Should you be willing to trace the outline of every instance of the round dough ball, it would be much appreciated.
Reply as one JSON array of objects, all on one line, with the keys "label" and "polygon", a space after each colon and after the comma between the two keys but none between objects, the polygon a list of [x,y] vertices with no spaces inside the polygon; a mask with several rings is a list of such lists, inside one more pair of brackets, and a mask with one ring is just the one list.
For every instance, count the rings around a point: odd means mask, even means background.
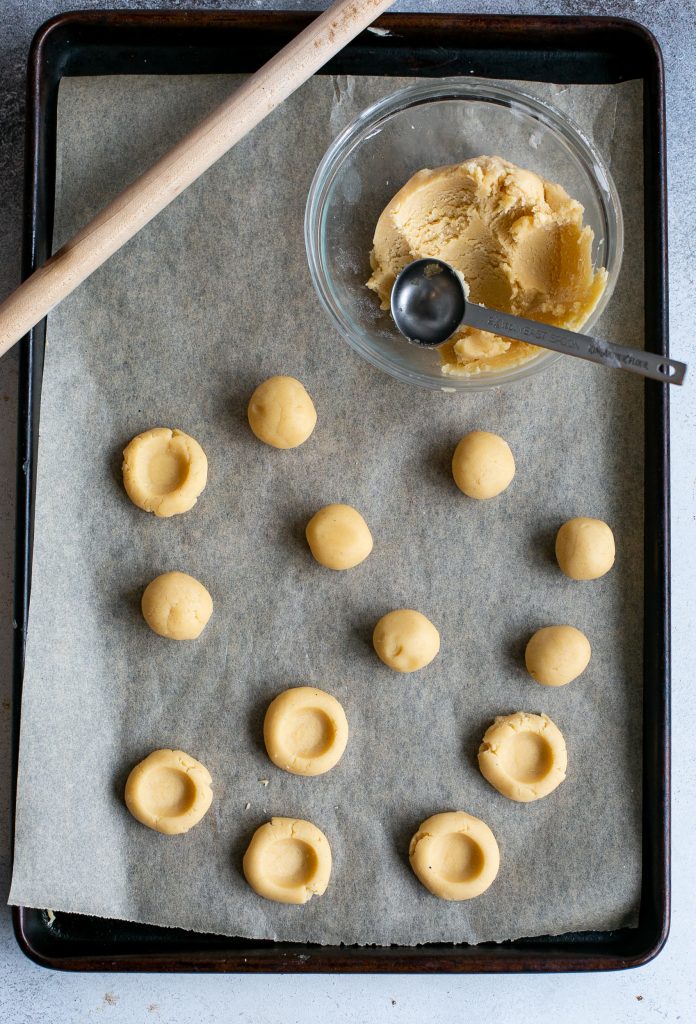
[{"label": "round dough ball", "polygon": [[539,629],[530,639],[525,650],[525,661],[528,672],[539,683],[549,686],[563,686],[580,676],[589,663],[591,655],[591,647],[587,637],[579,630],[569,625],[555,625]]},{"label": "round dough ball", "polygon": [[406,673],[412,672],[427,666],[437,655],[440,648],[440,635],[434,624],[420,612],[410,609],[400,609],[389,612],[378,621],[373,632],[373,645],[378,656],[389,667],[399,672]]},{"label": "round dough ball", "polygon": [[144,825],[161,833],[171,835],[184,833],[200,822],[210,807],[212,800],[211,777],[207,769],[198,761],[181,750],[161,749],[153,752],[133,768],[127,779],[125,790],[125,803],[131,814]]},{"label": "round dough ball", "polygon": [[279,449],[289,449],[297,447],[306,441],[313,432],[318,417],[311,398],[300,381],[288,376],[273,376],[258,386],[251,397],[247,412],[249,424],[255,436],[265,443]]},{"label": "round dough ball", "polygon": [[278,695],[269,705],[264,720],[264,740],[269,758],[278,767],[294,774],[306,776],[315,776],[325,773],[336,765],[344,753],[348,739],[348,724],[343,707],[334,696],[308,685],[289,689]]},{"label": "round dough ball", "polygon": [[124,486],[129,497],[136,506],[159,517],[168,517],[188,511],[195,505],[207,482],[207,458],[201,446],[191,437],[181,431],[159,427],[147,431],[135,437],[124,450],[122,467]]},{"label": "round dough ball", "polygon": [[593,580],[605,575],[613,566],[615,558],[615,542],[611,528],[604,521],[592,518],[581,517],[570,520],[563,524],[557,534],[555,548],[556,556],[559,566],[565,575],[576,580]]},{"label": "round dough ball", "polygon": [[213,609],[212,599],[206,588],[194,578],[182,572],[173,571],[162,574],[150,582],[142,595],[141,608],[146,622],[154,632],[163,637],[176,640],[187,640],[196,639],[202,632],[211,616]]},{"label": "round dough ball", "polygon": [[534,801],[550,794],[566,777],[567,753],[564,738],[557,726],[545,715],[518,712],[507,716],[497,717],[485,733],[478,754],[479,767],[486,780],[505,797],[518,802]]},{"label": "round dough ball", "polygon": [[452,470],[455,482],[462,492],[472,498],[483,500],[497,496],[509,486],[515,474],[515,463],[510,447],[503,438],[495,434],[483,431],[472,431],[460,440],[455,450],[452,461]]},{"label": "round dough ball", "polygon": [[369,528],[360,513],[353,507],[343,504],[331,504],[320,509],[309,521],[306,528],[306,537],[313,556],[319,563],[328,568],[336,570],[350,569],[363,561],[372,552],[373,540]]},{"label": "round dough ball", "polygon": [[328,886],[332,864],[331,850],[326,836],[313,824],[307,821],[284,817],[274,817],[255,831],[243,859],[243,870],[247,882],[256,893],[270,900],[291,904],[303,904],[309,901],[313,895],[322,895]]},{"label": "round dough ball", "polygon": [[413,870],[420,882],[434,895],[444,900],[459,901],[475,898],[488,889],[497,876],[500,860],[498,844],[490,828],[481,820],[462,811],[435,814],[422,823],[410,842],[409,859]]}]

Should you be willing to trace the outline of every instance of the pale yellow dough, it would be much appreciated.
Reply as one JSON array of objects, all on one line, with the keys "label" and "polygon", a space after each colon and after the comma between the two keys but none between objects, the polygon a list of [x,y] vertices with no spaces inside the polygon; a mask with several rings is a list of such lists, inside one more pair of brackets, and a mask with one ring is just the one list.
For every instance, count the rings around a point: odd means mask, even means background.
[{"label": "pale yellow dough", "polygon": [[278,767],[294,774],[306,776],[315,776],[325,773],[336,765],[344,753],[348,739],[348,724],[343,707],[335,697],[319,689],[307,686],[290,688],[278,695],[268,707],[264,722],[264,740],[269,758]]},{"label": "pale yellow dough", "polygon": [[437,656],[440,648],[440,636],[438,630],[428,618],[418,611],[410,609],[400,609],[389,612],[378,621],[373,632],[373,645],[378,656],[387,666],[401,673],[409,673],[425,667]]},{"label": "pale yellow dough", "polygon": [[172,835],[184,833],[200,822],[210,807],[212,800],[211,777],[207,769],[198,761],[181,750],[161,749],[153,752],[132,769],[127,780],[125,790],[125,803],[131,814],[144,825],[161,833]]},{"label": "pale yellow dough", "polygon": [[129,497],[136,506],[159,517],[168,517],[188,511],[193,507],[206,485],[207,477],[207,458],[201,446],[191,437],[181,431],[159,427],[147,431],[135,437],[124,450],[122,467],[124,486]]},{"label": "pale yellow dough", "polygon": [[368,526],[360,513],[353,507],[343,504],[331,504],[320,509],[310,520],[306,528],[306,537],[312,554],[319,563],[328,568],[336,570],[345,570],[356,566],[367,558],[373,548],[373,540]]},{"label": "pale yellow dough", "polygon": [[612,568],[615,558],[615,542],[611,528],[604,521],[592,518],[580,517],[569,520],[560,527],[556,538],[555,551],[559,566],[565,575],[576,580],[594,580],[604,575]]},{"label": "pale yellow dough", "polygon": [[475,898],[487,890],[496,878],[499,868],[500,858],[498,844],[490,828],[481,820],[462,811],[435,814],[423,822],[411,840],[408,854],[411,866],[419,881],[434,895],[444,900],[459,901]]},{"label": "pale yellow dough", "polygon": [[588,666],[591,655],[591,646],[586,636],[577,628],[566,625],[554,625],[539,629],[530,639],[525,650],[525,664],[530,675],[538,682],[547,686],[563,686],[580,676]]},{"label": "pale yellow dough", "polygon": [[[607,280],[606,270],[592,268],[593,229],[583,225],[583,207],[566,193],[562,187],[496,156],[481,156],[463,163],[416,172],[394,197],[378,219],[370,258],[373,271],[367,285],[379,295],[383,309],[388,309],[392,286],[399,271],[411,260],[428,257],[442,258],[456,268],[468,283],[470,300],[496,309],[576,330],[584,324],[603,292]],[[500,371],[525,361],[540,352],[535,346],[464,326],[440,350],[443,374],[463,376]]]},{"label": "pale yellow dough", "polygon": [[141,606],[143,615],[150,628],[160,636],[176,640],[187,640],[196,639],[202,632],[211,616],[213,609],[212,599],[206,588],[194,578],[182,572],[172,571],[158,576],[148,584],[142,596]]},{"label": "pale yellow dough", "polygon": [[564,738],[557,726],[545,715],[518,712],[507,716],[498,717],[485,733],[478,754],[479,767],[486,780],[504,796],[517,802],[530,802],[549,795],[566,778],[567,754]]},{"label": "pale yellow dough", "polygon": [[256,893],[270,900],[290,904],[305,904],[314,895],[322,895],[328,886],[332,864],[331,850],[326,836],[313,824],[307,821],[284,817],[274,817],[255,831],[243,859],[243,869],[247,882]]},{"label": "pale yellow dough", "polygon": [[290,376],[273,376],[258,386],[251,397],[247,412],[249,424],[254,434],[263,442],[278,449],[289,449],[297,447],[306,441],[313,432],[317,418],[316,410],[310,396],[300,381]]},{"label": "pale yellow dough", "polygon": [[497,496],[509,486],[515,474],[515,463],[510,447],[504,439],[496,434],[484,431],[472,431],[460,440],[455,450],[452,461],[452,471],[455,482],[460,490],[469,497],[482,500]]}]

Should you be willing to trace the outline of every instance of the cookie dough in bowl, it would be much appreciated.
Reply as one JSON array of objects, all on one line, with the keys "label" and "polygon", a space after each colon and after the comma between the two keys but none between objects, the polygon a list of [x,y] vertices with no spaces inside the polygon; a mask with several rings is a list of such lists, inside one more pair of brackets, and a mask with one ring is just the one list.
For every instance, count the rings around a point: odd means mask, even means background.
[{"label": "cookie dough in bowl", "polygon": [[561,526],[556,537],[555,550],[558,563],[563,573],[571,579],[584,581],[597,579],[606,574],[613,566],[615,559],[615,541],[611,528],[602,520],[586,517],[578,517],[568,521]]},{"label": "cookie dough in bowl", "polygon": [[[370,258],[372,273],[367,285],[378,294],[383,309],[388,309],[394,280],[405,265],[419,258],[434,257],[444,260],[460,272],[468,285],[470,301],[498,310],[576,330],[584,324],[599,301],[608,279],[605,268],[594,269],[592,259],[593,230],[583,223],[583,206],[567,194],[563,187],[498,156],[483,155],[457,164],[422,170],[413,175],[387,205],[377,222]],[[461,327],[440,350],[443,374],[463,376],[504,370],[538,355],[537,347],[469,327]]]},{"label": "cookie dough in bowl", "polygon": [[249,424],[255,436],[268,445],[280,449],[291,449],[297,447],[306,441],[313,432],[317,418],[316,410],[310,396],[300,381],[290,376],[274,376],[261,383],[254,392],[250,400],[247,412]]},{"label": "cookie dough in bowl", "polygon": [[290,904],[305,904],[315,895],[322,895],[328,886],[332,865],[331,850],[326,836],[312,822],[286,817],[275,817],[256,830],[243,858],[243,870],[247,882],[256,893],[270,900]]},{"label": "cookie dough in bowl", "polygon": [[309,521],[306,528],[306,538],[312,554],[316,561],[328,568],[335,570],[346,570],[356,566],[366,559],[372,550],[373,540],[368,526],[361,514],[354,507],[344,504],[331,504],[320,509]]},{"label": "cookie dough in bowl", "polygon": [[440,636],[436,627],[424,614],[412,609],[398,609],[388,613],[379,620],[373,632],[373,646],[379,658],[389,667],[398,672],[407,673],[416,671],[428,665],[439,654],[440,644]]},{"label": "cookie dough in bowl", "polygon": [[433,894],[442,899],[453,901],[469,900],[480,895],[488,889],[497,876],[500,860],[498,844],[489,826],[479,819],[461,810],[436,814],[425,820],[411,839],[409,850],[410,864],[419,881]]},{"label": "cookie dough in bowl", "polygon": [[162,574],[150,582],[143,593],[141,603],[142,613],[148,625],[154,632],[163,637],[176,640],[194,640],[201,634],[212,614],[213,604],[211,596],[203,584],[190,575],[176,571]]},{"label": "cookie dough in bowl", "polygon": [[277,696],[270,704],[265,715],[263,731],[265,745],[269,758],[277,767],[294,774],[306,776],[316,776],[325,773],[336,765],[344,753],[348,739],[348,724],[343,707],[335,697],[317,688],[306,686],[289,688]]},{"label": "cookie dough in bowl", "polygon": [[195,505],[207,482],[207,459],[203,450],[196,440],[181,431],[158,427],[136,436],[124,450],[122,467],[124,486],[129,497],[136,506],[159,517],[168,517],[188,511]]},{"label": "cookie dough in bowl", "polygon": [[537,630],[530,639],[525,649],[525,662],[527,670],[536,681],[544,685],[556,687],[566,685],[582,674],[589,664],[591,653],[591,646],[586,636],[577,628],[567,625],[552,625]]},{"label": "cookie dough in bowl", "polygon": [[127,779],[125,790],[125,803],[131,814],[144,825],[163,834],[173,835],[185,833],[199,823],[210,807],[212,801],[211,776],[203,764],[181,750],[161,749],[153,752],[133,768]]},{"label": "cookie dough in bowl", "polygon": [[557,726],[545,715],[518,712],[513,714],[496,718],[484,735],[478,754],[479,767],[486,780],[505,797],[518,802],[532,802],[550,794],[566,778],[567,754],[564,738]]}]

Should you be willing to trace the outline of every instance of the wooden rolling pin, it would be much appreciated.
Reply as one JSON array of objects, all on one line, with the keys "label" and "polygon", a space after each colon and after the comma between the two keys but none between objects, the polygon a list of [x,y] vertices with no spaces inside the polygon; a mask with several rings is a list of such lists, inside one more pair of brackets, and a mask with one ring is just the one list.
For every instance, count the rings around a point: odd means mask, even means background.
[{"label": "wooden rolling pin", "polygon": [[154,165],[121,193],[99,214],[10,295],[0,307],[0,357],[138,231],[297,89],[390,5],[393,0],[339,0],[309,25]]}]

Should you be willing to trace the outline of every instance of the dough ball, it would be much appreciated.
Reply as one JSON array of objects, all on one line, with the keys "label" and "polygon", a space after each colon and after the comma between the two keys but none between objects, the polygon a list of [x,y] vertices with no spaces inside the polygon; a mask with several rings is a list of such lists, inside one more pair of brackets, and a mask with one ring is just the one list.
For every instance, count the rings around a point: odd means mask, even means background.
[{"label": "dough ball", "polygon": [[615,558],[615,543],[612,530],[604,521],[592,518],[581,517],[572,519],[562,525],[557,534],[555,548],[558,564],[565,575],[576,580],[593,580],[605,575],[613,566]]},{"label": "dough ball", "polygon": [[310,520],[306,528],[306,537],[313,556],[321,564],[330,569],[339,570],[349,569],[361,563],[371,552],[373,545],[372,535],[364,519],[355,508],[344,504],[331,504],[319,510]]},{"label": "dough ball", "polygon": [[525,653],[525,661],[528,672],[537,682],[549,686],[563,686],[580,676],[589,663],[591,655],[591,647],[587,637],[579,630],[569,625],[555,625],[539,629],[528,642]]},{"label": "dough ball", "polygon": [[342,706],[336,698],[321,690],[306,685],[286,690],[275,698],[268,707],[264,722],[264,740],[269,758],[278,767],[294,774],[306,776],[315,776],[325,773],[336,765],[344,753],[348,739],[348,723]]},{"label": "dough ball", "polygon": [[389,612],[378,621],[373,632],[373,645],[378,656],[389,667],[399,672],[406,673],[413,672],[426,666],[436,657],[440,648],[440,635],[434,624],[420,612],[409,609],[400,609]]},{"label": "dough ball", "polygon": [[472,431],[460,440],[455,450],[452,461],[452,470],[455,482],[462,492],[472,498],[479,499],[487,499],[495,497],[508,487],[515,474],[515,463],[510,447],[503,438],[495,434],[483,431]]},{"label": "dough ball", "polygon": [[317,414],[311,398],[300,381],[288,376],[273,376],[258,386],[251,397],[247,412],[249,424],[255,436],[265,443],[279,449],[289,449],[297,447],[306,441],[312,433],[316,424]]},{"label": "dough ball", "polygon": [[159,517],[168,517],[188,511],[195,505],[198,497],[205,488],[207,479],[207,458],[201,446],[191,437],[181,431],[159,427],[147,431],[135,437],[124,450],[122,467],[124,486],[129,497],[136,506]]},{"label": "dough ball", "polygon": [[486,780],[505,797],[518,802],[534,801],[550,794],[566,777],[567,753],[564,738],[557,726],[545,715],[518,712],[507,716],[498,717],[485,733],[478,754],[479,767]]},{"label": "dough ball", "polygon": [[161,749],[155,751],[134,767],[127,779],[125,790],[125,803],[131,814],[144,825],[161,833],[171,835],[185,833],[202,819],[210,807],[212,800],[211,777],[207,769],[198,761],[181,750]]},{"label": "dough ball", "polygon": [[291,904],[303,904],[309,901],[313,895],[322,895],[328,886],[332,864],[331,850],[326,836],[313,824],[307,821],[284,817],[274,817],[255,831],[243,859],[243,870],[247,882],[256,893],[270,900]]},{"label": "dough ball", "polygon": [[173,640],[187,640],[196,639],[201,633],[209,620],[213,610],[212,598],[206,588],[194,578],[182,572],[173,571],[162,574],[150,582],[143,593],[141,604],[143,616],[152,630],[159,635]]},{"label": "dough ball", "polygon": [[421,883],[438,898],[453,901],[467,900],[478,896],[488,889],[497,876],[500,860],[498,844],[490,828],[481,820],[462,811],[435,814],[422,823],[410,842],[409,857],[412,869]]}]

